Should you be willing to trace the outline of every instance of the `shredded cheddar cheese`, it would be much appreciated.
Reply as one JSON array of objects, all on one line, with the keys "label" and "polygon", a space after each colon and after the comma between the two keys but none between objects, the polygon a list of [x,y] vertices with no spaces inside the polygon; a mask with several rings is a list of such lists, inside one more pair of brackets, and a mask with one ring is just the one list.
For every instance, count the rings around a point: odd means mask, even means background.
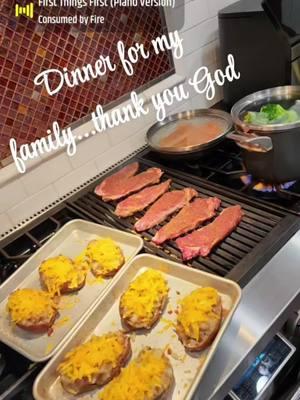
[{"label": "shredded cheddar cheese", "polygon": [[140,320],[145,321],[151,321],[157,308],[160,303],[162,298],[168,294],[168,286],[166,281],[161,273],[153,269],[149,269],[140,275],[131,283],[126,291],[121,298],[121,306],[123,310],[122,314],[124,318],[134,316]]},{"label": "shredded cheddar cheese", "polygon": [[49,354],[54,348],[56,346],[52,343],[48,343],[46,347],[45,354],[45,355]]},{"label": "shredded cheddar cheese", "polygon": [[71,322],[71,318],[67,316],[65,317],[64,317],[58,320],[53,326],[53,328],[60,328],[64,326],[70,322]]},{"label": "shredded cheddar cheese", "polygon": [[53,316],[57,311],[57,306],[51,295],[48,293],[40,290],[30,289],[19,289],[12,293],[11,293],[8,299],[7,308],[11,316],[12,321],[17,324],[27,322],[38,322],[41,320],[46,319]]},{"label": "shredded cheddar cheese", "polygon": [[86,249],[86,254],[87,258],[92,265],[93,266],[92,270],[96,275],[100,275],[104,276],[114,271],[119,269],[124,262],[124,257],[122,252],[120,248],[112,239],[108,238],[104,238],[102,239],[94,240],[89,243]]},{"label": "shredded cheddar cheese", "polygon": [[65,376],[69,379],[74,382],[77,380],[86,379],[91,384],[95,383],[97,376],[101,370],[101,368],[107,366],[116,368],[125,351],[124,341],[124,337],[122,333],[118,332],[116,333],[109,333],[102,336],[93,336],[90,340],[67,353],[63,361],[58,367],[58,373]]},{"label": "shredded cheddar cheese", "polygon": [[46,260],[40,265],[39,270],[41,276],[46,286],[48,291],[52,294],[56,294],[60,295],[62,289],[67,285],[69,289],[75,289],[81,285],[85,279],[86,275],[86,271],[84,267],[81,268],[80,264],[74,262],[67,257],[61,255],[53,258]]},{"label": "shredded cheddar cheese", "polygon": [[79,255],[74,258],[74,263],[79,267],[82,269],[86,270],[87,273],[89,269],[89,268],[87,256],[86,251],[86,249],[84,249]]},{"label": "shredded cheddar cheese", "polygon": [[161,318],[160,322],[164,323],[165,325],[158,333],[160,334],[165,332],[166,331],[170,329],[172,329],[176,326],[175,325],[174,321],[169,320],[164,318]]},{"label": "shredded cheddar cheese", "polygon": [[167,390],[170,384],[170,379],[165,378],[167,371],[170,367],[168,359],[164,356],[162,352],[157,350],[145,349],[139,354],[137,358],[130,363],[127,367],[122,370],[121,374],[110,382],[99,395],[99,400],[149,400],[156,399],[163,391]]},{"label": "shredded cheddar cheese", "polygon": [[214,311],[214,307],[218,304],[219,298],[219,294],[215,289],[210,287],[206,287],[195,290],[183,299],[180,303],[181,308],[177,318],[177,322],[181,324],[187,336],[198,341],[201,337],[201,332],[202,324],[205,324],[209,319],[218,318],[218,315]]}]

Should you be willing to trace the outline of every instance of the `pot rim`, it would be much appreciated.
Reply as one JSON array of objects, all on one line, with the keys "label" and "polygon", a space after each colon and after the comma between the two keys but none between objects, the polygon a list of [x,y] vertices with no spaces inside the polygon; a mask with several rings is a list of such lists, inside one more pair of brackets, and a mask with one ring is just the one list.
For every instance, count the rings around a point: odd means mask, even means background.
[{"label": "pot rim", "polygon": [[240,115],[243,110],[248,106],[257,101],[266,100],[273,98],[278,99],[278,101],[286,99],[286,100],[291,99],[300,100],[300,86],[294,86],[284,86],[276,87],[259,91],[244,97],[235,103],[231,110],[231,116],[234,124],[242,129],[246,133],[250,131],[261,132],[267,132],[271,133],[275,131],[282,131],[289,130],[292,128],[296,128],[300,127],[300,121],[295,122],[291,123],[271,124],[266,125],[250,124],[245,122],[240,119]]}]

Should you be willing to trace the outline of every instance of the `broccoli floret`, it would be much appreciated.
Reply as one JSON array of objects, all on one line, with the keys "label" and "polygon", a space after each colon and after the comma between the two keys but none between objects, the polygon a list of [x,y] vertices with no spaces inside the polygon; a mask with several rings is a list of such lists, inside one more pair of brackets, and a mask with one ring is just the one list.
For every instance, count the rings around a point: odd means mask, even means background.
[{"label": "broccoli floret", "polygon": [[299,119],[299,114],[294,110],[290,110],[286,111],[286,116],[284,118],[284,122],[289,123],[291,123],[299,121],[300,117]]},{"label": "broccoli floret", "polygon": [[244,120],[245,122],[251,124],[268,124],[268,122],[269,122],[267,117],[264,113],[258,112],[249,112],[245,115]]},{"label": "broccoli floret", "polygon": [[285,116],[286,112],[287,112],[281,105],[277,104],[268,104],[260,108],[262,109],[259,111],[263,113],[264,113],[269,121],[272,121],[280,119]]},{"label": "broccoli floret", "polygon": [[253,112],[247,112],[247,113],[244,117],[244,121],[247,123],[253,123],[253,122],[255,118],[255,113]]},{"label": "broccoli floret", "polygon": [[289,110],[284,109],[281,105],[277,104],[268,104],[263,106],[262,106],[259,112],[252,112],[250,111],[246,113],[244,117],[244,122],[252,124],[261,125],[279,123],[291,123],[295,122],[300,121],[300,114],[296,111],[291,109]]}]

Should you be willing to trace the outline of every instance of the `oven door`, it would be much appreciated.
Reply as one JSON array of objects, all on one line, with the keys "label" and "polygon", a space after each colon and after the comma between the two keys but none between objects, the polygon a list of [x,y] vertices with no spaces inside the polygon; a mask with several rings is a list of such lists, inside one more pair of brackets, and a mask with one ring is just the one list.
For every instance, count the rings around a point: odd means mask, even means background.
[{"label": "oven door", "polygon": [[300,348],[295,346],[281,334],[278,333],[269,343],[264,350],[258,356],[253,363],[245,372],[241,380],[231,391],[228,395],[225,400],[299,400],[300,398],[295,397],[300,385],[298,380],[300,352]]}]

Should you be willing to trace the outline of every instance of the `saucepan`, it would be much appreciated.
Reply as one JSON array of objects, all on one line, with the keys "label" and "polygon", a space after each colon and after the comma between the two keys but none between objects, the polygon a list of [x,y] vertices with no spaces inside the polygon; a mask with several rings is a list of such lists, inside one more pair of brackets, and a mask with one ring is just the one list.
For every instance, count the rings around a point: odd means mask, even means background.
[{"label": "saucepan", "polygon": [[[253,134],[260,137],[268,137],[272,144],[272,148],[266,152],[253,152],[248,148],[241,145],[242,149],[242,157],[247,171],[252,174],[255,178],[270,183],[278,184],[295,180],[300,179],[300,86],[283,86],[260,91],[245,97],[236,103],[231,110],[231,115],[235,128],[243,133],[247,136]],[[266,124],[264,121],[251,122],[245,121],[245,116],[250,113],[256,113],[267,105],[273,106],[271,112],[279,110],[279,113],[283,111],[284,116],[276,121],[276,114],[274,117],[274,122]],[[288,110],[291,114],[291,118],[284,119],[286,114],[284,110]]]},{"label": "saucepan", "polygon": [[[300,86],[285,86],[257,92],[242,99],[234,105],[231,111],[231,115],[221,110],[205,109],[181,112],[167,117],[163,122],[158,122],[147,131],[147,140],[151,149],[157,152],[163,157],[178,159],[196,159],[212,152],[217,144],[226,138],[235,141],[242,149],[241,155],[247,172],[255,178],[268,183],[282,183],[300,178],[300,121],[284,123],[279,122],[270,124],[246,122],[245,114],[256,113],[266,104],[278,104],[286,109],[296,106],[300,101]],[[179,136],[184,127],[188,125],[200,126],[211,123],[219,127],[212,137],[206,137],[205,132],[200,144],[187,143],[180,141],[168,144],[165,139],[173,132],[177,130]]]}]

